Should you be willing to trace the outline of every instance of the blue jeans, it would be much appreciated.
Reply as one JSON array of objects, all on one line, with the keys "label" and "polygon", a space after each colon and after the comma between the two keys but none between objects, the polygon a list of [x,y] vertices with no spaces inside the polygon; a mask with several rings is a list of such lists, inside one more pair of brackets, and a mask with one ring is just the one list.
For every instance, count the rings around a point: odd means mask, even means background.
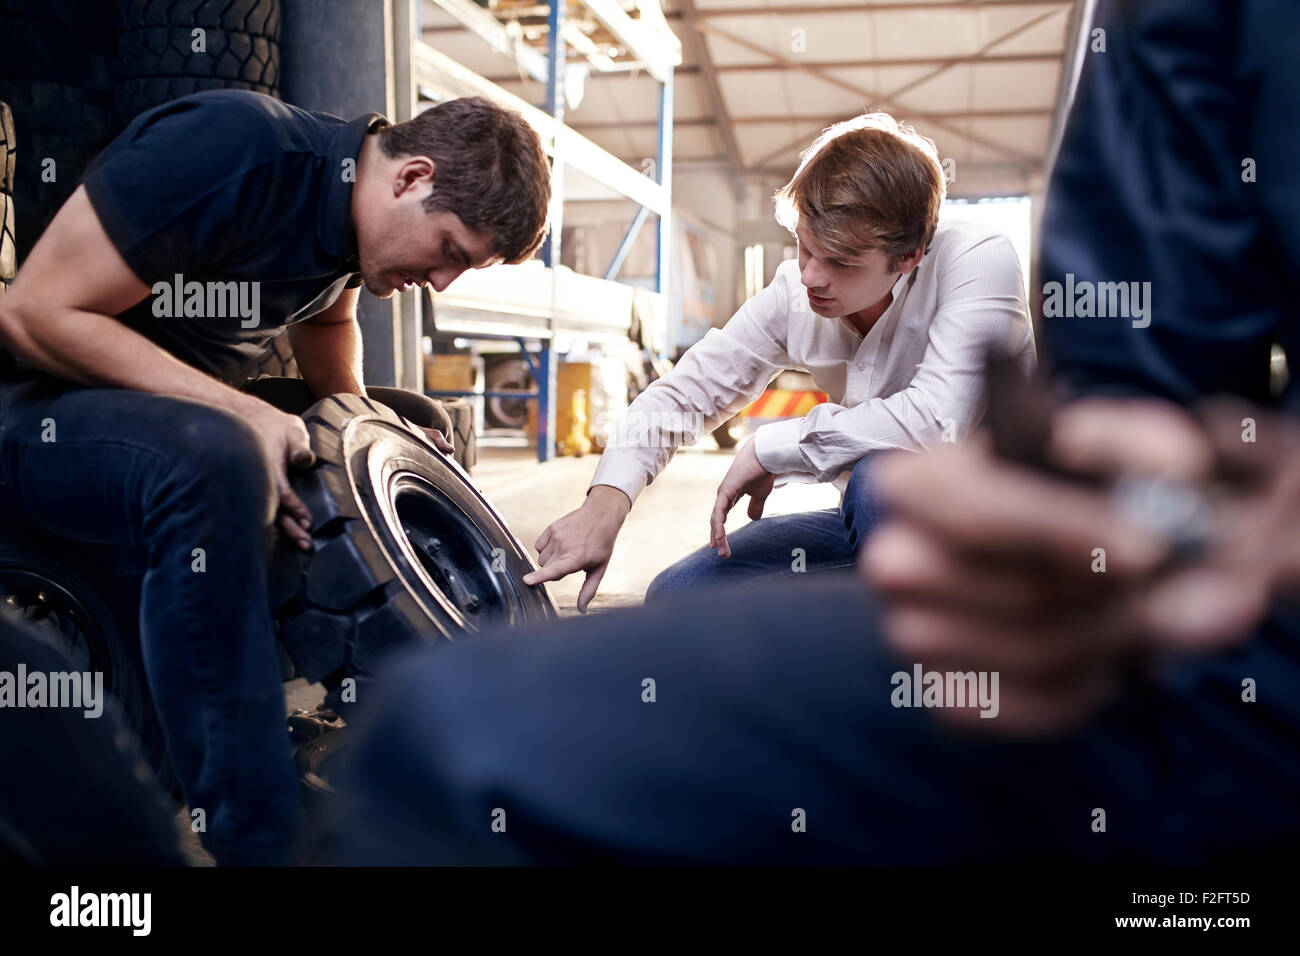
[{"label": "blue jeans", "polygon": [[761,518],[728,535],[732,556],[723,560],[713,548],[703,547],[659,573],[649,586],[644,600],[647,604],[690,590],[734,583],[769,583],[803,573],[844,568],[854,564],[861,545],[883,516],[870,488],[870,466],[877,453],[871,453],[856,462],[839,508]]},{"label": "blue jeans", "polygon": [[[669,602],[550,623],[526,635],[495,634],[437,649],[420,649],[393,662],[358,739],[340,796],[339,853],[348,862],[364,864],[530,863],[891,864],[1101,863],[1194,864],[1292,859],[1300,844],[1300,612],[1277,613],[1240,647],[1170,661],[1143,680],[1136,677],[1086,724],[1066,734],[1033,739],[951,730],[931,710],[893,707],[893,674],[915,663],[894,657],[880,638],[878,604],[854,573],[841,570],[804,582],[702,592]],[[1242,702],[1244,676],[1270,688],[1253,703]],[[1106,810],[1106,832],[1094,832],[1095,808]],[[804,811],[804,832],[793,829],[796,810]]]},{"label": "blue jeans", "polygon": [[[277,499],[257,433],[236,415],[208,404],[120,389],[79,388],[47,379],[7,389],[0,412],[0,507],[21,509],[40,528],[71,541],[123,543],[143,570],[140,621],[142,659],[171,760],[189,807],[206,811],[206,846],[221,864],[271,864],[289,861],[302,835],[301,797],[285,728],[285,708],[276,640],[268,607],[267,570]],[[195,548],[203,548],[206,570],[193,571]]]}]

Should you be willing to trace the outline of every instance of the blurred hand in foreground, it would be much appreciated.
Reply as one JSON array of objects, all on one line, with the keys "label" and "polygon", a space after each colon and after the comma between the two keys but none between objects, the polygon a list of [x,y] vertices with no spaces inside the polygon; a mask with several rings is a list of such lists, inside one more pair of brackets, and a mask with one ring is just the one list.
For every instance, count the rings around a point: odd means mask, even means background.
[{"label": "blurred hand in foreground", "polygon": [[1105,486],[1077,483],[994,458],[985,434],[953,448],[919,455],[891,455],[882,460],[873,481],[890,518],[870,537],[859,562],[860,573],[885,601],[884,637],[899,656],[933,671],[999,671],[1000,714],[996,720],[981,721],[975,708],[939,709],[942,718],[986,729],[1040,734],[1063,730],[1086,719],[1153,651],[1211,652],[1247,637],[1274,599],[1300,591],[1300,426],[1240,402],[1208,404],[1195,415],[1157,401],[1094,399],[1067,405],[1054,418],[1048,457],[1062,468],[1103,479],[1136,474],[1188,483],[1214,495],[1216,506],[1206,546],[1192,561],[1170,562],[1170,543],[1117,510]]}]

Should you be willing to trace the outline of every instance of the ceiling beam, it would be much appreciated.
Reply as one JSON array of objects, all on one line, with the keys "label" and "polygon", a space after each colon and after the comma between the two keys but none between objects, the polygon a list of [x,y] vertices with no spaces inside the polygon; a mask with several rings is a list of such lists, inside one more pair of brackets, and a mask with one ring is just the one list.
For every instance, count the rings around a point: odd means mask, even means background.
[{"label": "ceiling beam", "polygon": [[[1054,110],[1046,108],[1024,108],[1020,109],[938,111],[908,114],[908,116],[924,119],[998,119],[1021,118],[1050,118]],[[776,114],[744,117],[731,117],[730,122],[736,126],[790,123],[831,125],[850,118],[849,114],[825,114],[821,115],[805,114]],[[572,124],[574,129],[581,131],[593,131],[630,128],[654,128],[658,122],[653,119],[615,120]],[[674,127],[713,126],[718,122],[714,117],[700,117],[682,118],[678,117],[674,119]]]},{"label": "ceiling beam", "polygon": [[[976,62],[984,54],[989,53],[994,47],[1023,33],[1043,21],[1060,13],[1067,8],[1055,7],[1037,16],[1031,18],[1015,28],[1002,34],[981,46],[974,54]],[[893,100],[905,93],[910,91],[965,62],[971,62],[967,57],[954,57],[926,74],[885,94],[884,99]]]},{"label": "ceiling beam", "polygon": [[[707,22],[701,22],[699,26],[701,30],[717,35],[775,61],[782,62],[790,69],[808,74],[861,98],[865,108],[867,104],[873,104],[874,108],[886,109],[901,115],[916,116],[918,112],[910,107],[894,102],[860,86],[848,83],[814,66],[792,60]],[[932,120],[931,125],[1033,167],[1041,165],[1042,159],[1000,143],[980,137],[952,126],[941,120]],[[801,140],[796,140],[781,149],[765,156],[749,166],[760,166],[798,146]]]},{"label": "ceiling beam", "polygon": [[694,0],[678,0],[678,7],[687,28],[684,32],[686,43],[691,46],[693,58],[698,64],[706,98],[716,117],[716,125],[732,169],[733,179],[733,191],[740,199],[744,188],[744,162],[735,132],[734,124],[720,87],[706,39],[698,28]]},{"label": "ceiling beam", "polygon": [[[1063,61],[1065,54],[1064,50],[1055,52],[973,55],[957,57],[880,58],[831,61],[811,61],[811,64],[821,69],[858,69],[876,67],[924,67],[983,63],[998,64],[1059,63]],[[789,68],[782,63],[771,60],[751,63],[727,64],[714,64],[712,68],[716,75],[736,73],[783,71]],[[591,79],[640,79],[634,70],[620,70],[616,72],[600,71],[594,74]],[[699,66],[683,66],[675,70],[676,77],[701,75]],[[517,74],[488,77],[491,82],[499,84],[519,81]]]},{"label": "ceiling beam", "polygon": [[1005,8],[1047,6],[1066,7],[1075,0],[949,0],[949,2],[921,3],[891,2],[871,3],[823,4],[777,4],[767,7],[712,8],[699,11],[700,17],[708,19],[769,15],[841,15],[847,13],[888,13],[928,11],[977,10],[984,8]]},{"label": "ceiling beam", "polygon": [[[460,24],[463,29],[470,31],[490,45],[493,50],[511,58],[534,79],[545,82],[549,69],[547,57],[512,34],[491,13],[468,0],[432,0],[436,5]],[[428,32],[422,29],[421,36]]]},{"label": "ceiling beam", "polygon": [[[854,60],[824,61],[810,61],[812,65],[822,69],[855,69],[879,67],[903,67],[948,66],[979,63],[1060,63],[1065,51],[1046,52],[1013,54],[975,54],[952,57],[880,58],[861,58]],[[787,69],[782,64],[770,62],[717,65],[715,69],[720,73],[770,71]]]},{"label": "ceiling beam", "polygon": [[[616,69],[610,70],[595,69],[587,80],[588,84],[596,80],[631,79],[641,79],[648,75],[645,71],[628,68],[623,63],[615,62]],[[701,73],[698,66],[683,66],[675,69],[673,73],[675,79],[679,79],[684,76],[696,77]],[[485,77],[488,81],[500,85],[520,82],[520,77],[516,75],[509,75],[489,76]]]},{"label": "ceiling beam", "polygon": [[645,20],[633,20],[615,0],[579,0],[599,22],[600,21],[631,55],[645,65],[646,70],[660,82],[666,82],[672,72],[682,61],[679,39],[670,31],[657,31],[647,24]]}]

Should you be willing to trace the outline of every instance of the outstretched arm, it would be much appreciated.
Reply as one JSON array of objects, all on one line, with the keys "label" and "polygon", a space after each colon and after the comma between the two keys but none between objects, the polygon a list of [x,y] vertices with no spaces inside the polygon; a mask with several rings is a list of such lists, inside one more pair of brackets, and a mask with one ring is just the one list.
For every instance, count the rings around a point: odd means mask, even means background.
[{"label": "outstretched arm", "polygon": [[779,275],[764,291],[745,304],[722,329],[713,329],[680,360],[675,368],[640,394],[613,428],[583,505],[551,524],[536,541],[541,569],[524,577],[526,585],[558,579],[580,570],[587,573],[578,601],[579,611],[585,611],[607,569],[617,535],[638,494],[662,470],[680,444],[690,444],[754,399],[789,362],[785,346],[791,294],[788,275]]}]

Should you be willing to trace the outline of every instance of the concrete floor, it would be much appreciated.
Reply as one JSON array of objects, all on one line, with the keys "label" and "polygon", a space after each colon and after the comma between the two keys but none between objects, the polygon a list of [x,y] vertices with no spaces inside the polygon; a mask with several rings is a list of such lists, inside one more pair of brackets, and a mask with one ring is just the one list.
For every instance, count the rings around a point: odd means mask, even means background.
[{"label": "concrete floor", "polygon": [[[647,586],[658,572],[708,542],[708,521],[718,488],[735,454],[718,448],[710,437],[693,447],[681,449],[661,476],[642,493],[623,527],[609,568],[589,612],[641,604]],[[535,561],[534,542],[547,525],[582,503],[599,456],[565,457],[540,465],[532,448],[481,447],[479,460],[471,476]],[[829,485],[792,485],[777,489],[769,498],[765,514],[770,515],[832,507],[838,503],[838,492]],[[577,615],[576,602],[583,578],[581,572],[547,586],[562,616]],[[319,708],[324,694],[320,686],[298,680],[286,684],[286,710]],[[189,813],[183,810],[176,816],[184,853],[192,865],[213,865],[191,831]],[[726,524],[729,533],[747,525],[746,501],[733,510]]]},{"label": "concrete floor", "polygon": [[[659,478],[640,495],[621,532],[610,564],[591,610],[641,604],[647,586],[657,573],[708,542],[708,522],[719,486],[735,454],[718,448],[710,437],[693,447],[681,449]],[[547,525],[581,504],[600,456],[567,457],[539,465],[532,449],[489,449],[483,449],[472,476],[534,559],[538,556],[532,545]],[[829,507],[838,504],[838,494],[830,485],[796,485],[780,488],[769,499],[766,515]],[[581,573],[547,585],[562,614],[574,612],[583,577]],[[735,531],[749,522],[743,503],[728,516],[727,531]]]}]

